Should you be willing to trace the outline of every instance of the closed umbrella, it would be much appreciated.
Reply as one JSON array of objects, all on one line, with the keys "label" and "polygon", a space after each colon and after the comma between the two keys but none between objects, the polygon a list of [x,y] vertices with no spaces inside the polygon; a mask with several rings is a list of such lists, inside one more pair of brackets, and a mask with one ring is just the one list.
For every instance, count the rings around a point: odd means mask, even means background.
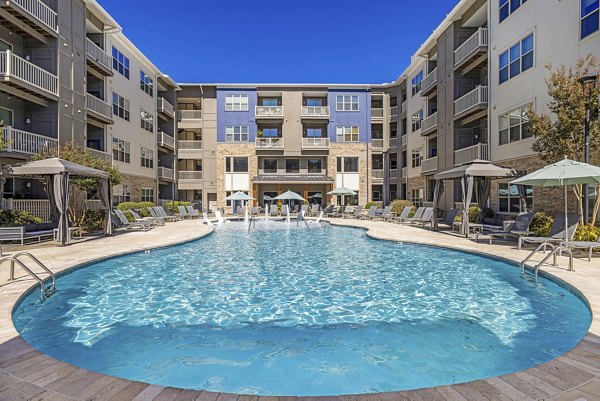
[{"label": "closed umbrella", "polygon": [[339,187],[335,189],[334,190],[327,193],[329,195],[342,196],[342,205],[345,206],[345,196],[350,196],[355,195],[358,193],[354,191],[345,187]]}]

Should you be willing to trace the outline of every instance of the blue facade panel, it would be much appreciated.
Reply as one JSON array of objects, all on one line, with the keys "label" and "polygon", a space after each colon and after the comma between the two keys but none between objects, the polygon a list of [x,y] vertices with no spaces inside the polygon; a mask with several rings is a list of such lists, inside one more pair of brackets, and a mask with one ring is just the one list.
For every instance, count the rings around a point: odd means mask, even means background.
[{"label": "blue facade panel", "polygon": [[[257,131],[257,127],[255,121],[255,107],[257,104],[257,93],[255,89],[224,89],[217,88],[217,143],[225,143],[225,126],[249,126],[249,142],[255,142]],[[248,111],[225,111],[225,95],[248,95]]]},{"label": "blue facade panel", "polygon": [[[328,131],[330,142],[336,142],[336,127],[341,126],[359,126],[359,143],[370,142],[371,134],[370,114],[371,114],[371,92],[366,90],[361,91],[351,90],[328,90],[328,103],[330,107],[330,121],[328,125]],[[336,99],[338,95],[350,95],[358,96],[359,111],[336,111]]]}]

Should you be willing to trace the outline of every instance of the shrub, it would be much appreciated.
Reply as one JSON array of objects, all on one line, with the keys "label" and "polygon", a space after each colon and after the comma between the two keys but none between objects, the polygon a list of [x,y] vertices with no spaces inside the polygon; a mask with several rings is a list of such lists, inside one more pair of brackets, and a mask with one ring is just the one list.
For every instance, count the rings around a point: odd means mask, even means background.
[{"label": "shrub", "polygon": [[104,231],[106,226],[106,211],[98,209],[99,210],[86,210],[84,214],[83,218],[79,224],[80,227],[87,232]]},{"label": "shrub", "polygon": [[37,224],[42,223],[42,219],[34,215],[27,211],[21,210],[8,210],[4,211],[0,211],[0,226],[4,227],[19,226],[30,224]]},{"label": "shrub", "polygon": [[381,208],[381,203],[379,202],[369,202],[365,204],[364,209],[370,209],[370,207],[375,206],[378,208]]},{"label": "shrub", "polygon": [[[481,214],[481,209],[477,206],[472,206],[468,209],[469,221],[469,222],[474,224],[478,222],[480,214]],[[457,214],[454,220],[454,221],[458,222],[462,222],[462,213],[458,213],[460,214]]]},{"label": "shrub", "polygon": [[147,209],[147,207],[156,206],[151,202],[123,202],[117,205],[117,209],[123,211],[125,215],[130,222],[135,220],[133,216],[128,210],[131,209],[135,209],[141,217],[151,217],[150,213]]},{"label": "shrub", "polygon": [[596,227],[592,224],[582,226],[578,226],[578,227],[574,235],[574,241],[580,241],[593,242],[597,241],[600,236],[600,227]]},{"label": "shrub", "polygon": [[412,217],[416,211],[416,208],[412,202],[413,201],[405,200],[400,200],[398,199],[391,202],[392,211],[397,215],[400,215],[406,206],[407,207],[411,207],[411,212],[410,210],[409,216]]},{"label": "shrub", "polygon": [[535,236],[545,237],[549,236],[550,230],[553,223],[553,218],[545,213],[543,212],[537,212],[532,220],[530,225],[529,230],[535,233]]},{"label": "shrub", "polygon": [[179,213],[178,206],[191,206],[192,204],[191,202],[185,201],[168,201],[166,205],[167,210],[173,213]]}]

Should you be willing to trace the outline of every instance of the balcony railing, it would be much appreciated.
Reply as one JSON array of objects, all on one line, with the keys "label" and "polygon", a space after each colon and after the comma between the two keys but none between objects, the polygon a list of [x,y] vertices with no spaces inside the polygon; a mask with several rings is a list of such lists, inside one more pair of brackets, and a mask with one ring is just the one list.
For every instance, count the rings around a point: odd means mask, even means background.
[{"label": "balcony railing", "polygon": [[175,145],[175,138],[161,131],[160,131],[158,132],[157,133],[157,143],[158,145],[174,149]]},{"label": "balcony railing", "polygon": [[0,51],[0,77],[16,78],[21,81],[40,90],[41,91],[55,97],[58,95],[58,77],[30,62],[16,55],[10,50]]},{"label": "balcony railing", "polygon": [[390,169],[389,172],[389,178],[392,179],[397,179],[398,177],[398,170],[396,169]]},{"label": "balcony railing", "polygon": [[408,171],[407,167],[402,167],[401,170],[401,178],[407,178],[407,171]]},{"label": "balcony railing", "polygon": [[101,151],[91,148],[87,148],[87,150],[92,156],[104,161],[109,165],[112,165],[113,157],[114,156],[110,153],[105,152]]},{"label": "balcony railing", "polygon": [[112,71],[112,57],[107,53],[100,47],[87,37],[86,40],[86,53],[89,57],[97,62],[103,66],[106,70]]},{"label": "balcony railing", "polygon": [[390,138],[388,142],[388,147],[391,148],[397,148],[398,144],[398,139],[396,138]]},{"label": "balcony railing", "polygon": [[172,180],[174,180],[174,170],[170,168],[164,167],[158,167],[158,178]]},{"label": "balcony railing", "polygon": [[329,138],[317,137],[303,137],[302,140],[302,149],[327,149],[330,147],[330,143]]},{"label": "balcony railing", "polygon": [[373,139],[372,138],[371,143],[372,148],[377,149],[381,149],[383,148],[383,144],[384,140],[382,139]]},{"label": "balcony railing", "polygon": [[403,101],[405,102],[402,102],[401,107],[401,114],[406,114],[407,110],[407,101]]},{"label": "balcony railing", "polygon": [[478,159],[483,160],[490,160],[489,145],[482,143],[478,144],[454,151],[454,164],[459,165],[471,162]]},{"label": "balcony railing", "polygon": [[203,172],[201,171],[178,171],[178,176],[179,180],[202,180],[203,178]]},{"label": "balcony railing", "polygon": [[256,138],[255,144],[257,149],[283,149],[284,143],[284,142],[283,138]]},{"label": "balcony railing", "polygon": [[283,117],[283,106],[256,106],[255,109],[255,117]]},{"label": "balcony railing", "polygon": [[421,133],[423,135],[433,132],[436,127],[437,129],[438,121],[438,116],[437,112],[422,120]]},{"label": "balcony railing", "polygon": [[456,117],[462,114],[468,113],[472,109],[487,107],[488,101],[488,86],[479,86],[458,99],[454,103],[455,111],[454,116]]},{"label": "balcony railing", "polygon": [[398,106],[391,106],[393,107],[389,107],[389,115],[390,119],[397,117],[398,113]]},{"label": "balcony railing", "polygon": [[301,109],[301,116],[304,117],[329,117],[330,115],[330,110],[329,106],[303,106]]},{"label": "balcony railing", "polygon": [[422,162],[422,166],[421,171],[423,172],[427,172],[436,171],[438,168],[438,160],[437,156],[426,159],[425,158]]},{"label": "balcony railing", "polygon": [[202,118],[202,111],[200,110],[179,110],[178,113],[178,120],[201,120]]},{"label": "balcony railing", "polygon": [[383,108],[371,108],[371,118],[374,119],[382,119],[383,117]]},{"label": "balcony railing", "polygon": [[424,96],[425,95],[429,94],[435,88],[437,84],[438,78],[437,68],[434,68],[422,81],[421,88],[421,92]]},{"label": "balcony railing", "polygon": [[53,155],[57,155],[58,141],[55,139],[21,130],[16,129],[10,126],[1,127],[0,129],[3,138],[7,143],[5,151],[22,153],[31,155],[32,154],[44,153]]},{"label": "balcony railing", "polygon": [[382,169],[372,169],[372,178],[375,179],[383,179],[384,175],[384,170]]},{"label": "balcony railing", "polygon": [[41,1],[39,0],[8,0],[16,5],[35,19],[51,30],[57,33],[57,13]]},{"label": "balcony railing", "polygon": [[159,112],[162,112],[172,117],[174,117],[174,107],[172,104],[162,97],[158,97],[157,100],[157,108]]},{"label": "balcony railing", "polygon": [[202,148],[202,141],[200,140],[179,140],[178,143],[178,149],[182,150],[186,149],[191,150],[201,150]]},{"label": "balcony railing", "polygon": [[400,137],[401,141],[401,147],[403,147],[407,145],[407,139],[408,135],[405,134]]},{"label": "balcony railing", "polygon": [[104,117],[109,120],[112,120],[112,106],[100,99],[88,93],[86,97],[87,105],[87,109],[92,111]]},{"label": "balcony railing", "polygon": [[301,168],[297,170],[288,170],[284,168],[279,169],[259,169],[259,175],[288,175],[292,174],[303,175],[326,175],[328,170],[324,169],[315,169]]},{"label": "balcony railing", "polygon": [[460,46],[454,51],[454,63],[455,67],[460,65],[481,48],[488,48],[488,28],[479,28],[475,33]]}]

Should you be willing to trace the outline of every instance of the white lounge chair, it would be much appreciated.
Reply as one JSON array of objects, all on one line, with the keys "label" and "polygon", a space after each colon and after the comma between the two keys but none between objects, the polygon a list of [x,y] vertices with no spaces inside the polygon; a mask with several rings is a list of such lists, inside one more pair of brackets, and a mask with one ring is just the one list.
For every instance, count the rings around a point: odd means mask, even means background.
[{"label": "white lounge chair", "polygon": [[210,220],[206,212],[203,212],[202,215],[205,225],[206,224],[210,226],[214,226],[214,225]]},{"label": "white lounge chair", "polygon": [[226,219],[224,219],[221,213],[222,212],[218,210],[214,212],[217,219],[217,224],[231,223],[230,222],[230,220]]},{"label": "white lounge chair", "polygon": [[319,210],[319,204],[313,204],[310,211],[311,216],[316,216],[318,214]]},{"label": "white lounge chair", "polygon": [[316,220],[309,220],[308,223],[313,224],[319,224],[324,215],[324,211],[320,211],[319,214],[319,215]]}]

